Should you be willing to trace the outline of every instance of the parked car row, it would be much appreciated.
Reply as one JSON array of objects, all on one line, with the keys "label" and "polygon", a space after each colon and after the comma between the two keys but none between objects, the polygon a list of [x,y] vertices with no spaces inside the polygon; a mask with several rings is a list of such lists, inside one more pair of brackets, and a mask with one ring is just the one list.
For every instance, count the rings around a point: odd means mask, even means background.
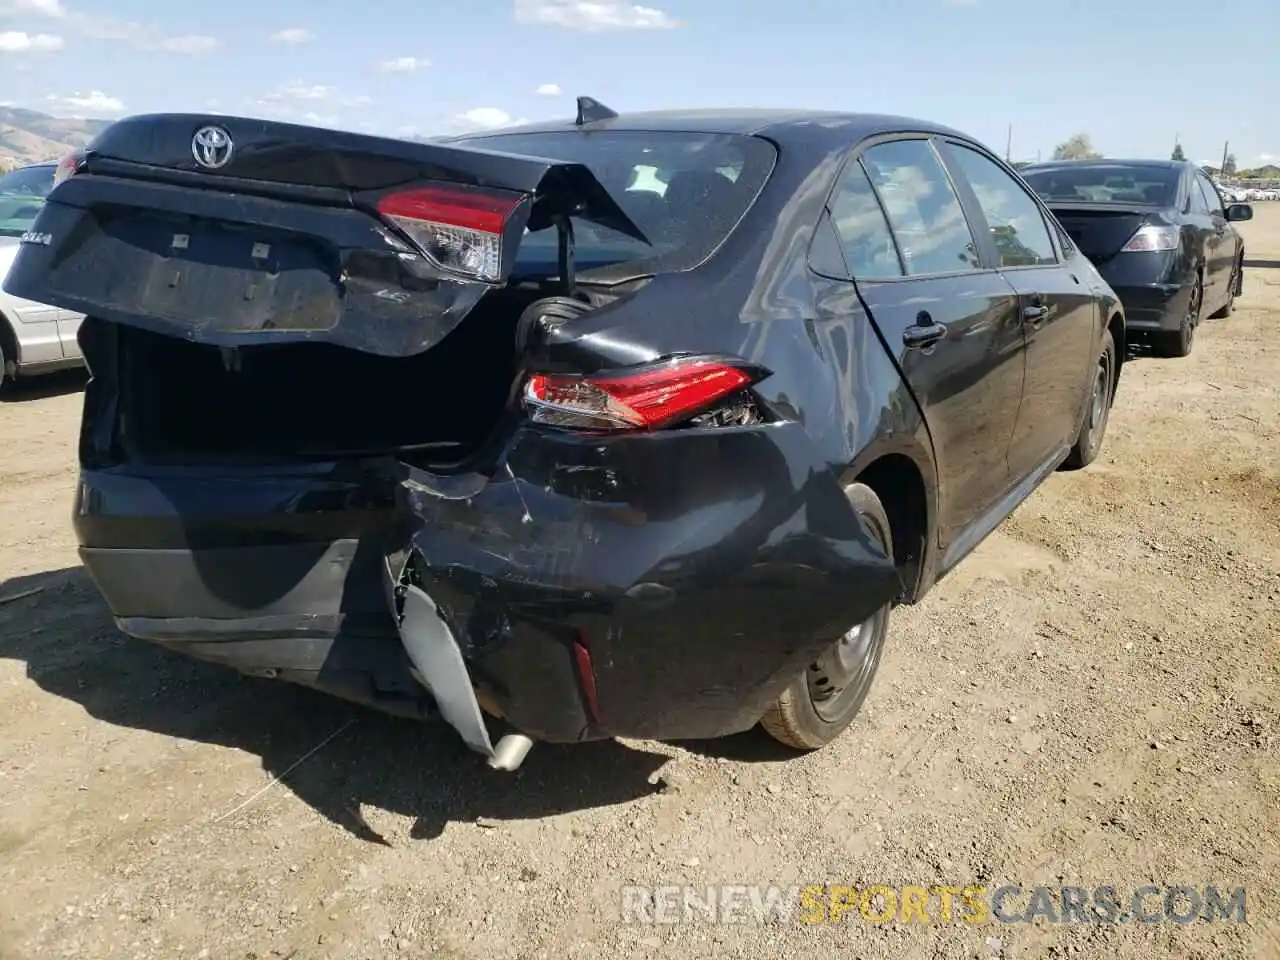
[{"label": "parked car row", "polygon": [[1041,166],[1022,178],[980,141],[931,121],[781,109],[619,114],[583,97],[575,119],[420,144],[232,117],[168,115],[123,119],[65,164],[5,280],[13,294],[86,316],[78,337],[94,374],[86,395],[74,520],[83,558],[123,632],[256,675],[295,681],[395,714],[438,712],[493,767],[515,768],[534,740],[722,737],[757,725],[799,751],[829,744],[858,714],[880,665],[894,606],[921,600],[1055,470],[1084,468],[1099,455],[1132,335],[1183,331],[1170,317],[1227,308],[1239,285],[1241,245],[1228,223],[1246,218],[1183,165]]}]

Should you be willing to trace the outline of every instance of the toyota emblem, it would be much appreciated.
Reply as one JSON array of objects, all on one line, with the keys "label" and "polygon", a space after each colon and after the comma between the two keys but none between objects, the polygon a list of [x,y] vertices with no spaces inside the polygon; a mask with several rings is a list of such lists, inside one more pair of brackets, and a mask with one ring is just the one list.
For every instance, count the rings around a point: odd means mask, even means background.
[{"label": "toyota emblem", "polygon": [[192,138],[192,154],[198,164],[207,169],[218,169],[227,165],[233,154],[233,142],[227,130],[217,126],[207,126],[199,129]]}]

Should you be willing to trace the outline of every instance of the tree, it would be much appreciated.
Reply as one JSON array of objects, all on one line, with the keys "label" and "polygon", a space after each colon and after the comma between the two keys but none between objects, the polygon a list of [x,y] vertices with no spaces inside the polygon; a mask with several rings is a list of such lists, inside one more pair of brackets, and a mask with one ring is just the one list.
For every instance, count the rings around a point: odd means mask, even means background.
[{"label": "tree", "polygon": [[1203,173],[1210,179],[1214,179],[1218,176],[1220,172],[1218,168],[1207,165],[1200,168]]},{"label": "tree", "polygon": [[1084,133],[1078,133],[1056,146],[1051,159],[1059,160],[1100,159],[1102,154],[1094,150],[1090,137]]},{"label": "tree", "polygon": [[1235,154],[1228,154],[1223,165],[1222,172],[1223,176],[1232,176],[1236,173],[1237,165]]},{"label": "tree", "polygon": [[1186,161],[1186,156],[1180,143],[1176,143],[1171,155],[1171,160],[1176,161]]}]

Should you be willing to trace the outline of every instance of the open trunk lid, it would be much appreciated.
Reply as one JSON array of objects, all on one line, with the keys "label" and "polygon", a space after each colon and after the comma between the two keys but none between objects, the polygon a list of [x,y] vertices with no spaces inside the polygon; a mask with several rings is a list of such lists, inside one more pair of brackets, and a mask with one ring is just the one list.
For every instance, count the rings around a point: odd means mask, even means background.
[{"label": "open trunk lid", "polygon": [[[168,114],[128,118],[104,130],[69,166],[24,240],[4,288],[17,296],[159,333],[223,347],[302,341],[327,342],[385,356],[408,356],[430,349],[455,328],[485,294],[507,282],[523,234],[567,223],[570,215],[648,241],[584,164],[437,143],[415,143],[254,119]],[[571,258],[570,233],[562,246]]]},{"label": "open trunk lid", "polygon": [[1164,223],[1157,207],[1106,203],[1076,203],[1066,204],[1049,202],[1048,205],[1070,237],[1084,254],[1096,263],[1107,260],[1116,255],[1141,227],[1151,222]]}]

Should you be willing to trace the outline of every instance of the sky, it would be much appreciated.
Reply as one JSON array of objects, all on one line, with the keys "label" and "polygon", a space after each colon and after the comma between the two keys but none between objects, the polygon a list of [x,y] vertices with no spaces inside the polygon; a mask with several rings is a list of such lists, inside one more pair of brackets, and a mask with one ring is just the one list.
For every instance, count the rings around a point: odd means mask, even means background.
[{"label": "sky", "polygon": [[270,117],[389,135],[449,133],[573,115],[575,95],[591,95],[619,112],[676,107],[771,106],[897,113],[950,124],[1004,154],[1011,125],[1013,160],[1047,158],[1056,144],[1082,131],[1108,156],[1168,156],[1177,137],[1191,160],[1219,165],[1225,140],[1242,168],[1280,159],[1280,6],[1237,23],[1213,5],[1185,0],[776,0],[644,0],[644,5],[604,0],[219,0],[0,0],[0,102],[59,115],[109,118],[164,110]]}]

